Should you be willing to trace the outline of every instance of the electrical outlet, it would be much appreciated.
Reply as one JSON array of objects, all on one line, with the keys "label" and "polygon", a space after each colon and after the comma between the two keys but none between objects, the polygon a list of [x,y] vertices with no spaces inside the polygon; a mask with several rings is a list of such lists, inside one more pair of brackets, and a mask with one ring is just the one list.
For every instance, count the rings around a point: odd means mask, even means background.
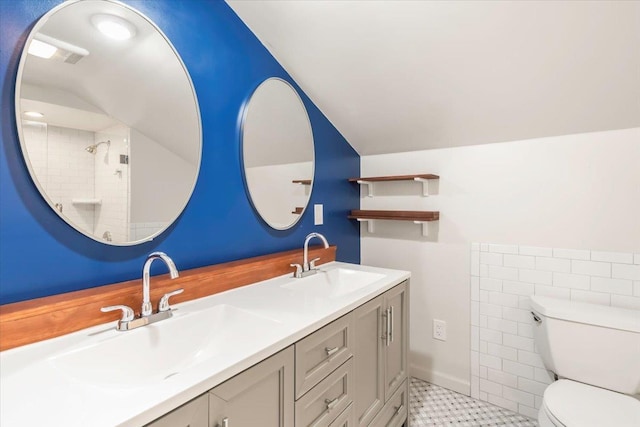
[{"label": "electrical outlet", "polygon": [[447,336],[446,329],[446,322],[442,320],[437,319],[433,319],[433,338],[438,340],[445,341],[446,341]]}]

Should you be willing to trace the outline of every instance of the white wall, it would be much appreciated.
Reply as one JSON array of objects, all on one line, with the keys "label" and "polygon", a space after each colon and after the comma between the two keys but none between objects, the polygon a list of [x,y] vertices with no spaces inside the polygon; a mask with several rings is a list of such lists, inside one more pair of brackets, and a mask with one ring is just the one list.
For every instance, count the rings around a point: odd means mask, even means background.
[{"label": "white wall", "polygon": [[[130,173],[131,191],[130,220],[134,229],[138,223],[144,224],[143,228],[152,223],[166,223],[173,220],[178,209],[184,205],[189,197],[194,175],[197,170],[197,166],[189,163],[160,144],[132,128],[130,136]],[[162,203],[157,202],[162,198]]]},{"label": "white wall", "polygon": [[[419,225],[397,221],[375,222],[375,234],[368,234],[365,225],[362,230],[362,264],[411,270],[411,374],[464,393],[470,393],[470,248],[472,242],[480,242],[640,253],[640,128],[446,149],[368,156],[361,157],[361,176],[394,175],[416,173],[435,173],[442,178],[430,188],[438,194],[422,198],[420,184],[409,182],[376,183],[373,198],[363,197],[360,205],[364,209],[440,210],[441,220],[431,225],[429,237],[421,237]],[[433,317],[447,321],[447,342],[432,340],[431,331]]]}]

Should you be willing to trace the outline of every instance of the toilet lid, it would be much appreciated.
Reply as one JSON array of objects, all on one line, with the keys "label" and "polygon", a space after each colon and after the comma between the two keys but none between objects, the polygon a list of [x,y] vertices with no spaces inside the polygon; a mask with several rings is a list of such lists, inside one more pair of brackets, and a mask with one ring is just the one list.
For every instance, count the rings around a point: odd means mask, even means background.
[{"label": "toilet lid", "polygon": [[544,392],[544,404],[549,413],[564,426],[597,427],[607,426],[626,427],[640,427],[640,401],[630,396],[580,383],[564,379],[552,383]]}]

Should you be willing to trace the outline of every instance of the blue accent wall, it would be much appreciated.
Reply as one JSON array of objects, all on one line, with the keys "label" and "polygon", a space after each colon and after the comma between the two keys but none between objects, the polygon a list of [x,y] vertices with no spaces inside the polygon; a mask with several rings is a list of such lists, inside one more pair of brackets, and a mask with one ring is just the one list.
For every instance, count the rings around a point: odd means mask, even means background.
[{"label": "blue accent wall", "polygon": [[[113,247],[92,240],[73,229],[54,213],[38,192],[23,161],[15,124],[14,93],[17,68],[22,48],[31,28],[44,13],[61,2],[49,0],[0,0],[0,75],[2,79],[0,153],[0,304],[8,303],[139,278],[144,260],[151,251],[160,250],[171,256],[181,270],[302,247],[305,235],[312,231],[323,233],[331,243],[338,246],[337,258],[342,261],[360,263],[359,224],[347,219],[348,210],[359,207],[359,188],[347,182],[348,177],[359,176],[360,160],[358,155],[244,24],[224,2],[208,0],[150,0],[124,1],[149,17],[163,30],[180,54],[191,75],[199,101],[203,134],[203,154],[200,175],[191,199],[182,215],[170,228],[153,241],[131,247]],[[271,230],[255,213],[245,192],[239,153],[239,117],[242,107],[254,90],[265,78],[276,76],[291,82],[301,95],[311,119],[315,143],[316,169],[311,204],[322,203],[324,207],[324,226],[314,226],[312,205],[293,229],[282,231]]]}]

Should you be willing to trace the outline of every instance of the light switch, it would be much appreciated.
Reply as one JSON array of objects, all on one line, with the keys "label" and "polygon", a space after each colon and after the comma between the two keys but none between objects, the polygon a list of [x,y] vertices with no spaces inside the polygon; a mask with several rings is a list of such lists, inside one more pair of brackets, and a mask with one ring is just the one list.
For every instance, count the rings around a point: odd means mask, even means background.
[{"label": "light switch", "polygon": [[317,225],[323,225],[323,205],[321,204],[315,204],[314,207],[314,224]]}]

